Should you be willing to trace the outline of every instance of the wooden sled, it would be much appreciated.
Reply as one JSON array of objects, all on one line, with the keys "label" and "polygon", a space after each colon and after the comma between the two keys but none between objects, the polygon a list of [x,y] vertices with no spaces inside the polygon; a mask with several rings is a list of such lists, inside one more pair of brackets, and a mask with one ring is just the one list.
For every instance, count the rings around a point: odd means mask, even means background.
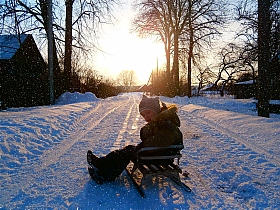
[{"label": "wooden sled", "polygon": [[[145,181],[151,176],[163,175],[169,178],[173,181],[178,185],[183,188],[190,193],[191,189],[188,186],[181,182],[179,174],[183,172],[179,166],[179,161],[182,156],[180,152],[184,147],[183,145],[172,145],[168,147],[149,147],[143,148],[137,151],[136,156],[136,160],[133,161],[133,167],[127,167],[126,170],[128,175],[129,175],[140,194],[144,199],[145,195],[142,186]],[[139,171],[142,175],[142,178],[139,179]]]}]

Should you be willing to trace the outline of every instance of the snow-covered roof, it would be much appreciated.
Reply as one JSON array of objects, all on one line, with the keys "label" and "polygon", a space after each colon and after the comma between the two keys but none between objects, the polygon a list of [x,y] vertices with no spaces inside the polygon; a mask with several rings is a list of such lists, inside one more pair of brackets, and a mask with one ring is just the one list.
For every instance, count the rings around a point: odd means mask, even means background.
[{"label": "snow-covered roof", "polygon": [[246,81],[235,83],[237,85],[245,85],[254,84],[254,80],[249,80],[247,81]]},{"label": "snow-covered roof", "polygon": [[20,47],[21,44],[25,41],[28,36],[28,34],[23,34],[19,35],[0,35],[0,59],[4,59],[3,60],[7,59],[11,59]]},{"label": "snow-covered roof", "polygon": [[213,87],[215,85],[212,83],[210,83],[208,84],[201,89],[201,91],[206,90]]}]

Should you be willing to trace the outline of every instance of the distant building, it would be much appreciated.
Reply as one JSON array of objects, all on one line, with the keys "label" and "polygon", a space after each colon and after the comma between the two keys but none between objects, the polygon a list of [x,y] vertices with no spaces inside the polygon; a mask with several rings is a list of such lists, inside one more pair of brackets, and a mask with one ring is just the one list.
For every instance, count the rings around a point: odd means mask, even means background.
[{"label": "distant building", "polygon": [[221,92],[219,92],[217,87],[212,83],[209,83],[203,87],[199,90],[199,94],[218,94]]},{"label": "distant building", "polygon": [[141,86],[136,89],[135,92],[145,92],[143,93],[147,92],[145,93],[151,92],[151,85],[149,85],[149,86],[145,84]]},{"label": "distant building", "polygon": [[41,55],[31,34],[22,34],[20,35],[0,35],[0,101],[2,109],[6,107],[14,107],[44,105],[49,103],[49,88],[47,67],[45,62]]}]

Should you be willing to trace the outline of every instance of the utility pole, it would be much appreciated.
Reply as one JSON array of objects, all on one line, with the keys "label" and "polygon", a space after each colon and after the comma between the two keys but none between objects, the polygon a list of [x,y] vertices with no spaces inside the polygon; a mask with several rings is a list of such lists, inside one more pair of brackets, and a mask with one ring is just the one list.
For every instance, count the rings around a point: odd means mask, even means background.
[{"label": "utility pole", "polygon": [[47,0],[47,18],[47,23],[48,29],[47,33],[48,39],[48,62],[49,76],[50,94],[50,104],[54,105],[54,76],[53,71],[54,67],[53,60],[53,48],[54,44],[53,41],[53,37],[52,18],[53,20],[52,11],[52,0]]},{"label": "utility pole", "polygon": [[158,56],[157,59],[157,81],[159,77],[159,73],[158,62]]}]

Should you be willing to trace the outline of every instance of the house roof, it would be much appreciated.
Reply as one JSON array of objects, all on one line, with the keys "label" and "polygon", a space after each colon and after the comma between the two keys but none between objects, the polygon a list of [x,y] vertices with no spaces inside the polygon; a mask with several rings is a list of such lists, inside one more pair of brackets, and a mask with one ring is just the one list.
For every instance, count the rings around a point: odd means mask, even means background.
[{"label": "house roof", "polygon": [[201,87],[201,91],[205,91],[212,88],[214,85],[213,83],[208,83],[207,85],[202,88]]},{"label": "house roof", "polygon": [[20,35],[0,35],[0,60],[3,59],[1,60],[11,59],[20,47],[21,45],[26,39],[29,35],[27,34],[22,34]]},{"label": "house roof", "polygon": [[254,84],[254,80],[249,80],[248,81],[238,82],[234,84],[236,85],[249,85]]}]

